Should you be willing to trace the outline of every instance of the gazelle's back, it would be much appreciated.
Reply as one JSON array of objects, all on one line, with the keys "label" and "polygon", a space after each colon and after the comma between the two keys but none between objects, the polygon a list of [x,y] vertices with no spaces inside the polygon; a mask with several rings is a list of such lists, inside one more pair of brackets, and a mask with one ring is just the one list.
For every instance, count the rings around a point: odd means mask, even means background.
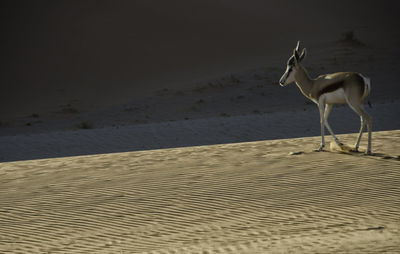
[{"label": "gazelle's back", "polygon": [[337,73],[321,75],[316,79],[314,83],[317,84],[313,88],[311,92],[311,96],[317,100],[323,95],[334,92],[342,88],[345,93],[357,93],[360,98],[364,97],[366,86],[364,77],[361,74],[353,72],[339,72]]}]

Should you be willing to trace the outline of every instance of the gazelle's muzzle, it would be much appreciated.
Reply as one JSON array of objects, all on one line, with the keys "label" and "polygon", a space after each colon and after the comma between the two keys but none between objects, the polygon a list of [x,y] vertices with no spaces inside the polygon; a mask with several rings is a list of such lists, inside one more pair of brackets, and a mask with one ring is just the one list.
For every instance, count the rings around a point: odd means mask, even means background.
[{"label": "gazelle's muzzle", "polygon": [[285,86],[287,84],[285,84],[287,77],[287,72],[285,72],[282,76],[280,80],[279,79],[279,83],[281,86]]},{"label": "gazelle's muzzle", "polygon": [[279,83],[281,86],[285,86],[295,81],[294,76],[296,69],[293,67],[288,65],[286,69],[279,82]]}]

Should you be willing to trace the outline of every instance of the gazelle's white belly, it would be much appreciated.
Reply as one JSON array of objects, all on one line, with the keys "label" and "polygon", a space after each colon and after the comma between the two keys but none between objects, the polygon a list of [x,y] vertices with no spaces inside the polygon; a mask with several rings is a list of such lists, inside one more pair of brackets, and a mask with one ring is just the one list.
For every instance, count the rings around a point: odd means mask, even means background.
[{"label": "gazelle's white belly", "polygon": [[329,104],[345,104],[346,102],[346,100],[344,90],[343,88],[340,88],[330,93],[326,93],[320,96],[320,100],[321,102],[321,98],[324,103]]}]

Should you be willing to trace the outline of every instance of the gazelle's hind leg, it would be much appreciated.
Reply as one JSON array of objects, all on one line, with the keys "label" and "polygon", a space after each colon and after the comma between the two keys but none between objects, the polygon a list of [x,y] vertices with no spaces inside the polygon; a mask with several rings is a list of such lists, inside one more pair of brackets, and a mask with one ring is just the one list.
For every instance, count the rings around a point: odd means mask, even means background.
[{"label": "gazelle's hind leg", "polygon": [[357,140],[355,144],[354,151],[358,152],[359,145],[361,138],[363,134],[363,131],[365,126],[365,122],[363,117],[361,115],[360,117],[361,125],[359,134]]},{"label": "gazelle's hind leg", "polygon": [[360,130],[355,146],[354,151],[358,151],[359,144],[362,136],[363,131],[365,124],[367,125],[368,135],[368,144],[366,154],[369,155],[371,154],[371,139],[372,133],[371,135],[372,129],[372,119],[369,114],[365,112],[361,103],[357,103],[348,99],[347,100],[347,101],[349,105],[360,117],[361,121],[361,125]]},{"label": "gazelle's hind leg", "polygon": [[321,136],[321,143],[319,148],[318,151],[322,151],[325,146],[324,132],[325,118],[324,114],[325,112],[325,104],[320,102],[318,105],[320,114],[320,118]]},{"label": "gazelle's hind leg", "polygon": [[326,104],[325,107],[324,118],[324,122],[326,127],[334,139],[336,143],[340,146],[342,146],[343,145],[335,135],[332,130],[328,122],[328,118],[333,106],[332,104]]}]

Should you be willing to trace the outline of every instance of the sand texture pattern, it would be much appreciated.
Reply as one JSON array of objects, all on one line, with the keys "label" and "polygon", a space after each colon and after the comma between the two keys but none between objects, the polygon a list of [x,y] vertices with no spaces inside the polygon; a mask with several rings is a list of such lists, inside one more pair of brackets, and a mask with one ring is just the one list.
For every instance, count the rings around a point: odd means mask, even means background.
[{"label": "sand texture pattern", "polygon": [[[400,131],[374,132],[373,150],[377,153],[373,156],[365,156],[360,153],[312,152],[319,145],[319,137],[278,140],[168,149],[0,163],[0,253],[224,253],[400,253]],[[355,140],[356,134],[340,136],[345,143],[352,144]]]}]

